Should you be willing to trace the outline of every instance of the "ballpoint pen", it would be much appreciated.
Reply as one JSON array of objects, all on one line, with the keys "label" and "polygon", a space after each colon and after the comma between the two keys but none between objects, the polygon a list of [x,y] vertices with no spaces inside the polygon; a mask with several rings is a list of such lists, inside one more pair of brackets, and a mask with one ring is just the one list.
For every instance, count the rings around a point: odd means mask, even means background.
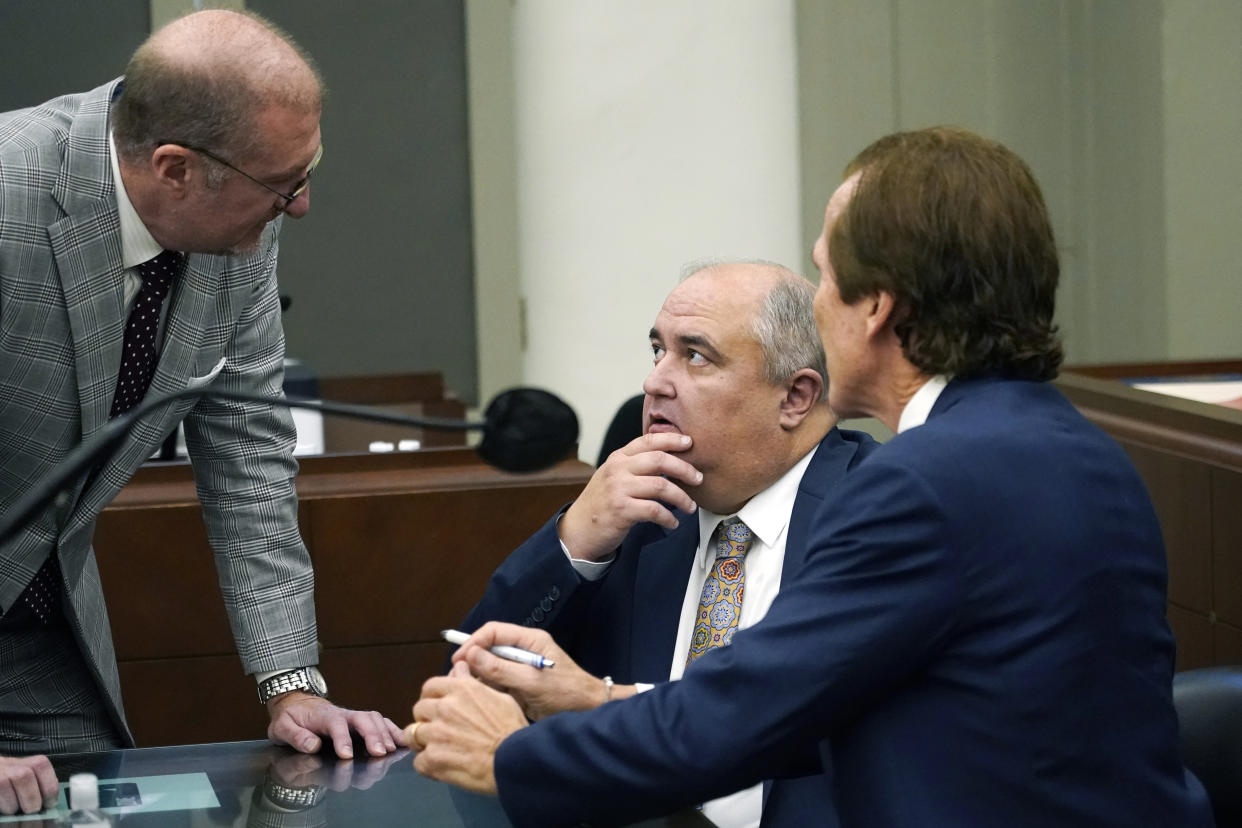
[{"label": "ballpoint pen", "polygon": [[[505,645],[497,645],[490,648],[490,652],[502,658],[531,666],[537,669],[551,668],[556,663],[538,654],[521,648]],[[447,642],[461,646],[471,637],[466,633],[456,630],[449,629],[441,631],[441,635]]]}]

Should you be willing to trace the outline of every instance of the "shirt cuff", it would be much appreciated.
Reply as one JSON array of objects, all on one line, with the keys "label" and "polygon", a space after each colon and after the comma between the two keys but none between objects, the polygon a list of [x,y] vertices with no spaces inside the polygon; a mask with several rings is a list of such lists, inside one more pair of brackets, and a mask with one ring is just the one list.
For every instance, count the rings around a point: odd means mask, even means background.
[{"label": "shirt cuff", "polygon": [[635,683],[636,693],[643,693],[649,691],[656,685],[648,683]]},{"label": "shirt cuff", "polygon": [[572,556],[563,541],[558,540],[562,549],[572,567],[579,576],[588,581],[596,581],[603,577],[615,558],[614,556],[602,561],[590,561],[583,559],[577,559]]},{"label": "shirt cuff", "polygon": [[[615,555],[601,561],[592,561],[574,558],[564,542],[558,537],[558,541],[571,566],[580,577],[587,581],[596,581],[603,577],[615,559]],[[560,519],[558,516],[558,527]]]},{"label": "shirt cuff", "polygon": [[297,667],[283,669],[263,672],[257,672],[253,674],[257,684],[261,685],[265,681],[273,677],[302,668]]}]

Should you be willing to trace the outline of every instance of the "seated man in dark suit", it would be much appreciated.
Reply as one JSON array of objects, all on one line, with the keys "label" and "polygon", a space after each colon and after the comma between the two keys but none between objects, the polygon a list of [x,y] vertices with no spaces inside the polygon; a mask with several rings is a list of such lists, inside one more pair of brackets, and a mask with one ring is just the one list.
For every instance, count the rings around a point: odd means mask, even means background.
[{"label": "seated man in dark suit", "polygon": [[[832,503],[812,520],[806,555],[759,624],[736,634],[731,645],[692,665],[681,680],[591,711],[565,713],[528,725],[517,703],[469,676],[431,678],[415,708],[416,769],[474,790],[496,792],[515,826],[625,823],[676,809],[759,779],[791,752],[815,743],[832,764],[832,797],[844,827],[1021,826],[1056,828],[1205,827],[1183,772],[1171,687],[1175,643],[1165,619],[1167,574],[1160,528],[1141,479],[1121,448],[1085,419],[1051,384],[1062,358],[1053,315],[1059,270],[1053,233],[1038,185],[1026,164],[1007,148],[962,130],[938,128],[888,136],[862,152],[831,199],[813,256],[822,276],[814,307],[830,373],[829,404],[842,416],[874,415],[898,433],[832,490]],[[560,651],[544,632],[509,624],[489,624],[477,631],[454,658],[494,682],[493,644],[517,645],[556,659]]]},{"label": "seated man in dark suit", "polygon": [[[490,620],[510,621],[547,629],[585,669],[616,686],[560,663],[545,678],[560,678],[568,685],[553,703],[534,705],[526,711],[536,719],[564,708],[583,709],[634,692],[634,682],[653,684],[680,678],[687,663],[728,642],[734,629],[747,627],[762,618],[781,585],[801,562],[806,530],[827,489],[876,446],[865,433],[838,430],[826,402],[825,367],[811,307],[814,290],[808,281],[784,269],[765,263],[714,264],[695,271],[669,295],[650,332],[655,365],[645,381],[644,434],[611,454],[593,476],[581,496],[506,560],[463,625],[469,631]],[[766,792],[768,808],[832,813],[823,780],[783,780],[765,792],[757,785],[704,807],[708,816],[723,826],[757,826]],[[718,524],[734,516],[742,521],[732,531],[750,536],[744,554],[716,558]],[[712,590],[738,600],[700,603]],[[701,611],[718,623],[695,626]],[[802,787],[815,795],[807,802],[799,798]]]}]

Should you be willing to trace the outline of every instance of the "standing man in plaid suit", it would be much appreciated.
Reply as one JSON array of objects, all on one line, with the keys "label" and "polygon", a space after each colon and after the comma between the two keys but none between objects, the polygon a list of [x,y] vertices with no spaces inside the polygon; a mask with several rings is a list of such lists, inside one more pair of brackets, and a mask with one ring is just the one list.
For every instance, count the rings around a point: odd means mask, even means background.
[{"label": "standing man in plaid suit", "polygon": [[[0,513],[117,413],[153,396],[199,386],[280,397],[284,348],[276,276],[279,228],[284,214],[297,220],[309,211],[309,178],[323,150],[320,141],[321,81],[308,59],[289,38],[253,15],[207,10],[182,18],[152,35],[135,53],[123,78],[83,94],[65,96],[33,108],[0,114]],[[0,546],[0,758],[0,773],[0,813],[37,810],[56,785],[44,753],[107,749],[133,744],[122,707],[114,650],[91,541],[96,518],[147,456],[182,422],[224,597],[244,668],[255,675],[271,715],[270,738],[308,752],[330,739],[339,755],[352,756],[350,729],[356,730],[374,756],[394,751],[401,731],[377,713],[344,710],[326,701],[317,662],[312,569],[297,526],[293,421],[282,407],[185,398],[153,410],[134,426],[112,456],[72,485],[66,505],[46,509]],[[153,336],[146,364],[129,339]],[[150,264],[159,261],[164,285],[151,295]]]}]

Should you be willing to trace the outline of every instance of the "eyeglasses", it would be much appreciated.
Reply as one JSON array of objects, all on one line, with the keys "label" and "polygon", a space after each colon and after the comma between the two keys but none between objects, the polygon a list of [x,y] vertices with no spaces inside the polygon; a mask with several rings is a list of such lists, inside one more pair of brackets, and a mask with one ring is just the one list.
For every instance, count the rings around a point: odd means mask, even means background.
[{"label": "eyeglasses", "polygon": [[233,164],[204,148],[177,141],[161,141],[157,144],[176,144],[185,148],[201,154],[211,159],[250,180],[283,199],[284,203],[280,210],[285,211],[309,186],[311,178],[323,155],[323,148],[322,143],[318,148],[307,169],[305,177],[288,193],[281,192],[235,166]]}]

